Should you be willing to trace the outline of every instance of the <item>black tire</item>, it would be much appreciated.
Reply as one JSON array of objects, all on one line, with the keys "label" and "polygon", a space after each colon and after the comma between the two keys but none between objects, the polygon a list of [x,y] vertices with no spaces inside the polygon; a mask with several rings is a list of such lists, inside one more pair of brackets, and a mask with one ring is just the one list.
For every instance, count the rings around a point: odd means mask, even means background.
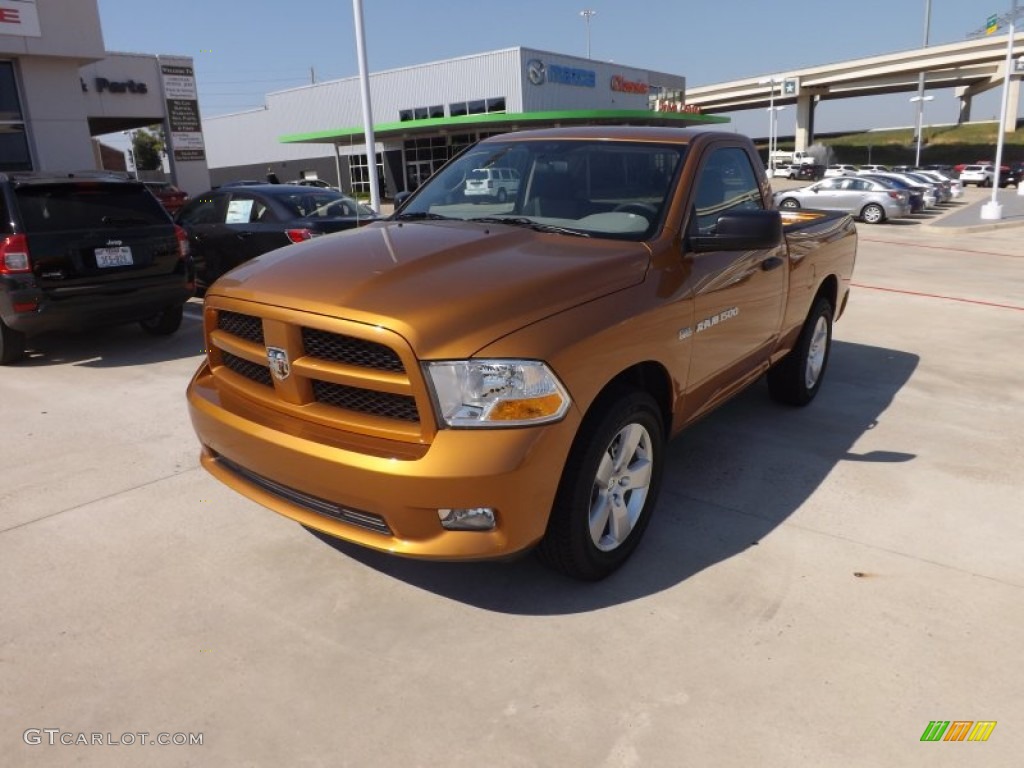
[{"label": "black tire", "polygon": [[826,297],[818,297],[812,307],[795,346],[787,356],[768,371],[767,378],[770,394],[778,402],[796,406],[805,406],[814,399],[824,378],[830,353],[832,338],[832,326],[834,311],[831,303]]},{"label": "black tire", "polygon": [[785,198],[779,203],[779,207],[789,209],[798,209],[801,207],[799,201],[793,198]]},{"label": "black tire", "polygon": [[498,189],[497,198],[498,203],[505,203],[507,199],[507,194],[505,188]]},{"label": "black tire", "polygon": [[16,362],[24,357],[25,351],[25,335],[21,332],[12,329],[0,320],[0,365],[7,365]]},{"label": "black tire", "polygon": [[168,307],[155,315],[140,321],[140,325],[145,332],[156,336],[164,336],[173,334],[180,328],[183,317],[183,304]]},{"label": "black tire", "polygon": [[871,203],[865,206],[861,212],[861,219],[867,223],[872,224],[885,223],[886,217],[884,209],[879,205]]},{"label": "black tire", "polygon": [[[576,437],[562,476],[546,534],[538,546],[537,554],[545,564],[574,578],[595,581],[606,577],[623,564],[636,548],[645,531],[656,503],[664,460],[665,437],[662,416],[654,399],[643,391],[620,389],[597,402],[584,421]],[[628,458],[624,463],[618,453],[625,445],[628,449]]]}]

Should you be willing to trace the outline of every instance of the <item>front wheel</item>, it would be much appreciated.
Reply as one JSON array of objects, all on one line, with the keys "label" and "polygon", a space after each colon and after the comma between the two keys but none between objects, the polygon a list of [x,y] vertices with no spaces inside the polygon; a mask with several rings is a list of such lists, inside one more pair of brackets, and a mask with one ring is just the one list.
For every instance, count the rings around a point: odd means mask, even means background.
[{"label": "front wheel", "polygon": [[780,208],[793,209],[800,209],[800,204],[796,199],[790,198],[786,198],[781,201],[779,205]]},{"label": "front wheel", "polygon": [[817,394],[824,376],[830,352],[832,338],[833,306],[826,297],[818,297],[812,307],[794,347],[787,356],[768,371],[767,378],[770,394],[776,401],[795,406],[804,406],[811,402]]},{"label": "front wheel", "polygon": [[869,204],[861,211],[861,217],[867,224],[878,224],[885,221],[885,213],[883,208],[876,204]]},{"label": "front wheel", "polygon": [[649,522],[657,497],[664,458],[664,428],[660,410],[651,395],[637,390],[622,390],[599,402],[585,420],[574,441],[555,500],[548,529],[537,550],[540,560],[572,577],[585,580],[596,580],[606,577],[623,564],[637,546]]},{"label": "front wheel", "polygon": [[178,305],[166,308],[155,315],[140,321],[140,325],[148,334],[159,336],[171,335],[177,331],[182,323],[183,315],[183,305]]}]

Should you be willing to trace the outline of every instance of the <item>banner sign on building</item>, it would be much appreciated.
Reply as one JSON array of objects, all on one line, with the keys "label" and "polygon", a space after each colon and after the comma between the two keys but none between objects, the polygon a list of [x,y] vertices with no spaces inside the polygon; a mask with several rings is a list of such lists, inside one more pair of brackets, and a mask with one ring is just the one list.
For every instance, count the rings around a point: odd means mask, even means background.
[{"label": "banner sign on building", "polygon": [[35,0],[0,0],[0,34],[27,37],[41,37],[41,30]]},{"label": "banner sign on building", "polygon": [[169,130],[169,140],[170,148],[176,161],[193,161],[206,159],[199,112],[197,91],[193,67],[161,64],[161,69],[164,97],[166,102]]}]

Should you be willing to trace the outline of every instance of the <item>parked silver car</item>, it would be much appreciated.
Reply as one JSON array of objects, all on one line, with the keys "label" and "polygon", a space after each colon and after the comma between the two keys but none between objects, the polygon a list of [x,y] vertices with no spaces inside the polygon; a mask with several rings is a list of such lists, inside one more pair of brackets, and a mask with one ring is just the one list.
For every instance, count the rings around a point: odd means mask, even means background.
[{"label": "parked silver car", "polygon": [[859,177],[832,177],[802,188],[777,192],[773,197],[779,208],[804,208],[845,211],[869,224],[881,223],[892,218],[907,217],[910,213],[909,195],[904,191],[890,188],[877,181]]}]

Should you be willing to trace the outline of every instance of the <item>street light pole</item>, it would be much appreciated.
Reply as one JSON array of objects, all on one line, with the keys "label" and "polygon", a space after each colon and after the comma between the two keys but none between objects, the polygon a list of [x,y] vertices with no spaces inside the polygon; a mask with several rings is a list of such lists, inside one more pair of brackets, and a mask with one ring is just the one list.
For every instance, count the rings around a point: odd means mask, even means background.
[{"label": "street light pole", "polygon": [[353,0],[353,4],[357,50],[357,54],[359,62],[360,80],[368,170],[368,177],[370,189],[370,207],[380,214],[381,204],[377,172],[375,141],[369,85],[367,60],[364,41],[364,27],[361,0]]},{"label": "street light pole", "polygon": [[596,11],[589,9],[585,9],[580,12],[580,16],[584,17],[586,25],[586,54],[588,59],[591,59],[591,41],[590,28],[591,18],[596,15]]},{"label": "street light pole", "polygon": [[[911,101],[917,101],[918,105],[917,113],[916,132],[916,152],[915,167],[920,166],[920,158],[922,139],[924,102],[931,99],[924,96],[925,86],[925,74],[923,70],[919,73],[918,82],[918,92],[916,98],[912,98]],[[927,48],[929,44],[929,40],[931,8],[931,0],[925,0],[925,14],[923,47]]]},{"label": "street light pole", "polygon": [[1008,24],[1008,33],[1007,48],[1004,66],[1004,78],[1000,117],[997,127],[997,144],[991,200],[982,206],[980,217],[987,220],[997,220],[1002,218],[1002,207],[997,198],[1001,173],[1001,166],[1009,100],[1010,82],[1012,76],[1013,54],[1013,48],[1015,33],[1015,23],[1017,12],[1017,0],[1012,0]]},{"label": "street light pole", "polygon": [[[918,102],[917,125],[916,129],[917,133],[915,163],[915,168],[920,166],[921,147],[922,143],[923,125],[923,108],[924,102],[933,100],[934,96],[925,96],[919,95],[910,99],[911,102]],[[923,78],[923,74],[920,76]]]},{"label": "street light pole", "polygon": [[768,172],[769,178],[773,178],[775,166],[774,155],[776,139],[775,138],[775,123],[774,90],[776,82],[782,82],[773,77],[759,80],[757,84],[769,84],[769,108],[768,106],[769,120],[768,149]]}]

